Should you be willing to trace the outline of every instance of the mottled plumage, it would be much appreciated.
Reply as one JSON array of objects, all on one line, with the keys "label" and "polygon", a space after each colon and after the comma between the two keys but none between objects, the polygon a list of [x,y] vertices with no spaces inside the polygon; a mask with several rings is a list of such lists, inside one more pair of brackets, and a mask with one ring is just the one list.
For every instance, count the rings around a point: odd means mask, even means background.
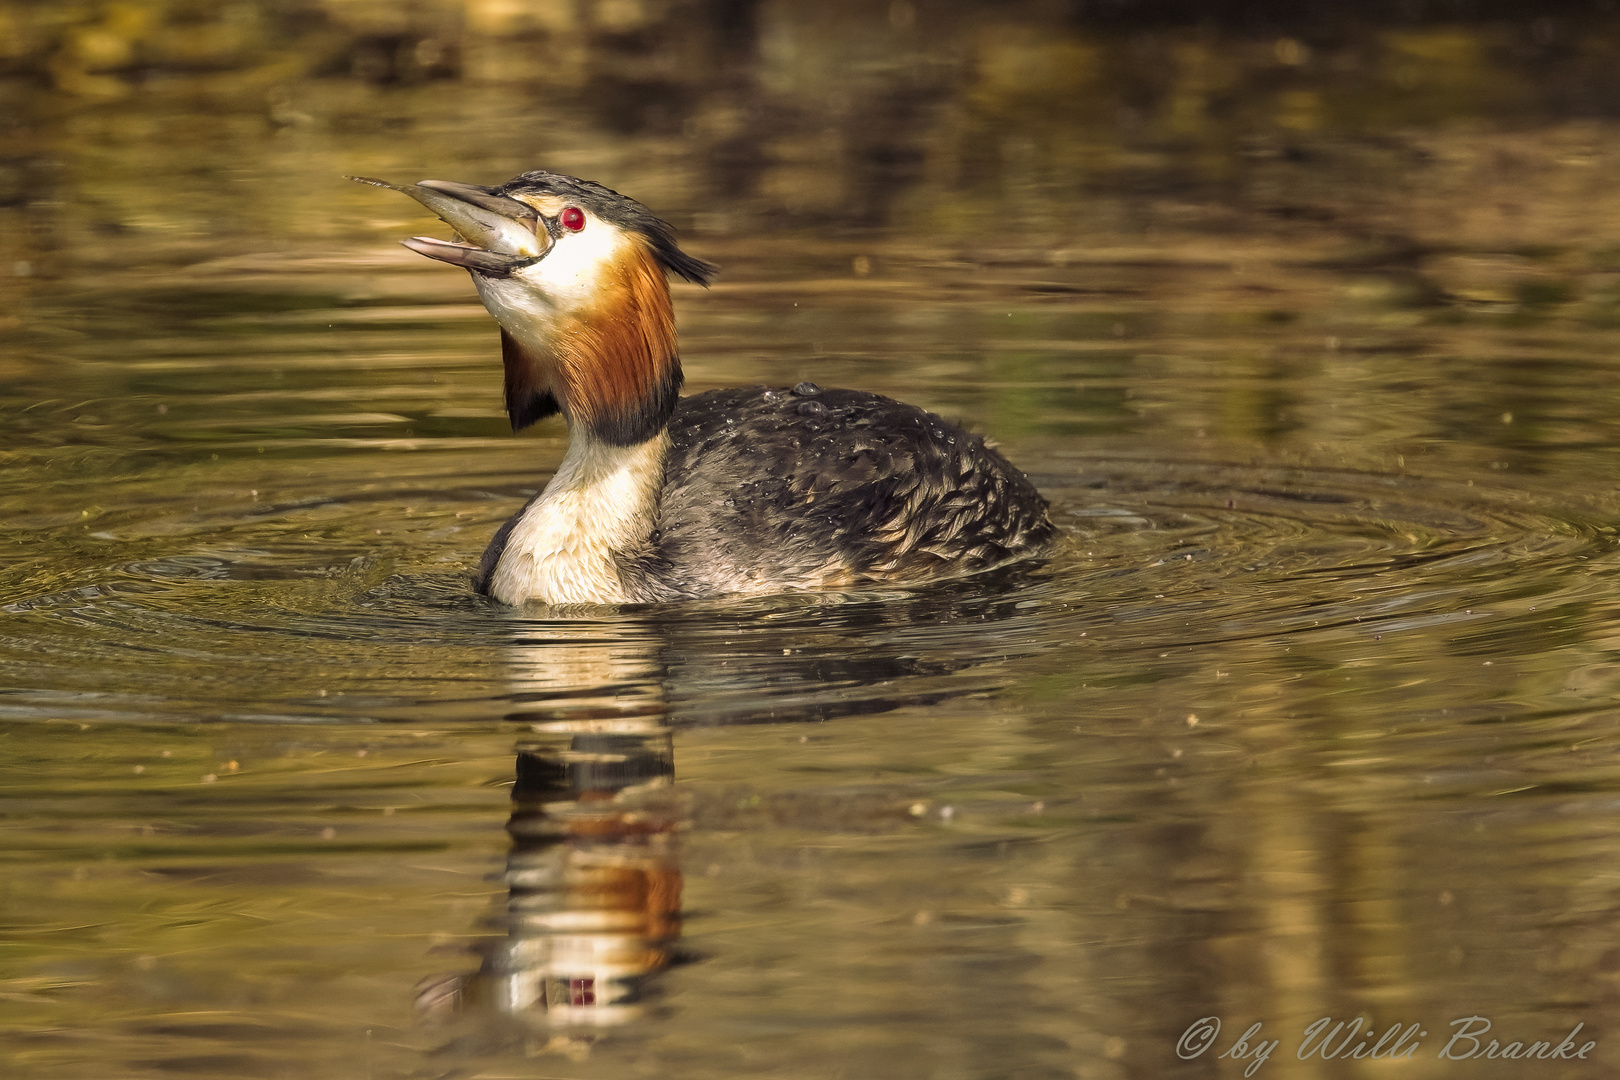
[{"label": "mottled plumage", "polygon": [[[757,386],[713,391],[679,400],[669,425],[670,445],[653,529],[645,546],[618,559],[620,576],[635,601],[647,601],[894,583],[962,575],[1044,552],[1054,537],[1045,502],[1026,477],[979,437],[915,406],[870,393],[801,385],[791,391]],[[477,585],[485,593],[512,528],[526,511],[519,511],[496,535],[484,554]]]}]

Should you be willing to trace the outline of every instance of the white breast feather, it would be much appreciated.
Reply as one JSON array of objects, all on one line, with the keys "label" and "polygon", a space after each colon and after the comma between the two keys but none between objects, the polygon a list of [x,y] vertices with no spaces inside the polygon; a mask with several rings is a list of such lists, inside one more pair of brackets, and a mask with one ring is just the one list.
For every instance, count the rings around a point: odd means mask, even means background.
[{"label": "white breast feather", "polygon": [[513,606],[532,599],[554,604],[627,602],[634,599],[623,587],[614,556],[643,546],[653,527],[668,440],[667,432],[634,447],[616,447],[591,439],[576,430],[561,466],[538,500],[529,506],[511,533],[490,582],[490,595]]}]

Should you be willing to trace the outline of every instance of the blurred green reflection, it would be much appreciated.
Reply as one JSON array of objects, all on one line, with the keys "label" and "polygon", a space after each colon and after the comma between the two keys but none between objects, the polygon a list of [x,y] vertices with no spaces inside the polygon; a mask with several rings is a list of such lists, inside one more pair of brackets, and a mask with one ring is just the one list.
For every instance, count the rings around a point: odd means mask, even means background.
[{"label": "blurred green reflection", "polygon": [[[1237,1075],[1233,1062],[1175,1057],[1176,1038],[1202,1015],[1286,1040],[1262,1076],[1360,1076],[1374,1066],[1292,1056],[1300,1030],[1322,1015],[1428,1025],[1423,1076],[1603,1076],[1613,1072],[1616,769],[1620,256],[1620,13],[1603,4],[1395,3],[1309,9],[1282,3],[645,0],[71,0],[0,4],[0,1070],[8,1076],[1108,1077]],[[508,434],[493,330],[466,281],[396,247],[433,224],[343,174],[496,182],[538,165],[595,178],[647,202],[726,273],[714,290],[677,289],[684,359],[693,389],[752,382],[854,385],[937,408],[995,437],[1050,496],[1069,539],[1047,567],[910,594],[700,604],[566,619],[486,605],[466,585],[487,536],[561,458],[560,427]],[[1437,1032],[1474,1013],[1511,1038],[1556,1038],[1579,1021],[1599,1043],[1589,1063],[1436,1063]],[[633,760],[630,736],[657,741],[642,774],[586,784],[579,771]]]}]

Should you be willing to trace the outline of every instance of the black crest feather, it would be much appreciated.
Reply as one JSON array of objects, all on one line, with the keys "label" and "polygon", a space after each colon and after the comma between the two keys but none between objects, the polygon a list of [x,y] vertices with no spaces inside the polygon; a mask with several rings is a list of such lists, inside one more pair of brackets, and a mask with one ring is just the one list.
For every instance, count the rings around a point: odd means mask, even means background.
[{"label": "black crest feather", "polygon": [[498,192],[507,195],[525,194],[559,196],[574,202],[606,221],[641,234],[647,241],[656,259],[665,270],[695,284],[708,286],[718,273],[717,266],[686,254],[678,247],[674,228],[636,201],[597,183],[542,170],[523,173],[505,184]]}]

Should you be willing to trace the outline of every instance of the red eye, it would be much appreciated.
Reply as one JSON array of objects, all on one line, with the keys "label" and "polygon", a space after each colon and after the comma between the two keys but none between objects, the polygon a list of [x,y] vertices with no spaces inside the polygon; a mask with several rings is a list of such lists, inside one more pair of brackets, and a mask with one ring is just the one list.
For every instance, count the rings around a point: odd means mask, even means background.
[{"label": "red eye", "polygon": [[561,212],[560,223],[565,229],[575,232],[581,231],[585,227],[586,219],[584,212],[576,207],[568,207]]}]

